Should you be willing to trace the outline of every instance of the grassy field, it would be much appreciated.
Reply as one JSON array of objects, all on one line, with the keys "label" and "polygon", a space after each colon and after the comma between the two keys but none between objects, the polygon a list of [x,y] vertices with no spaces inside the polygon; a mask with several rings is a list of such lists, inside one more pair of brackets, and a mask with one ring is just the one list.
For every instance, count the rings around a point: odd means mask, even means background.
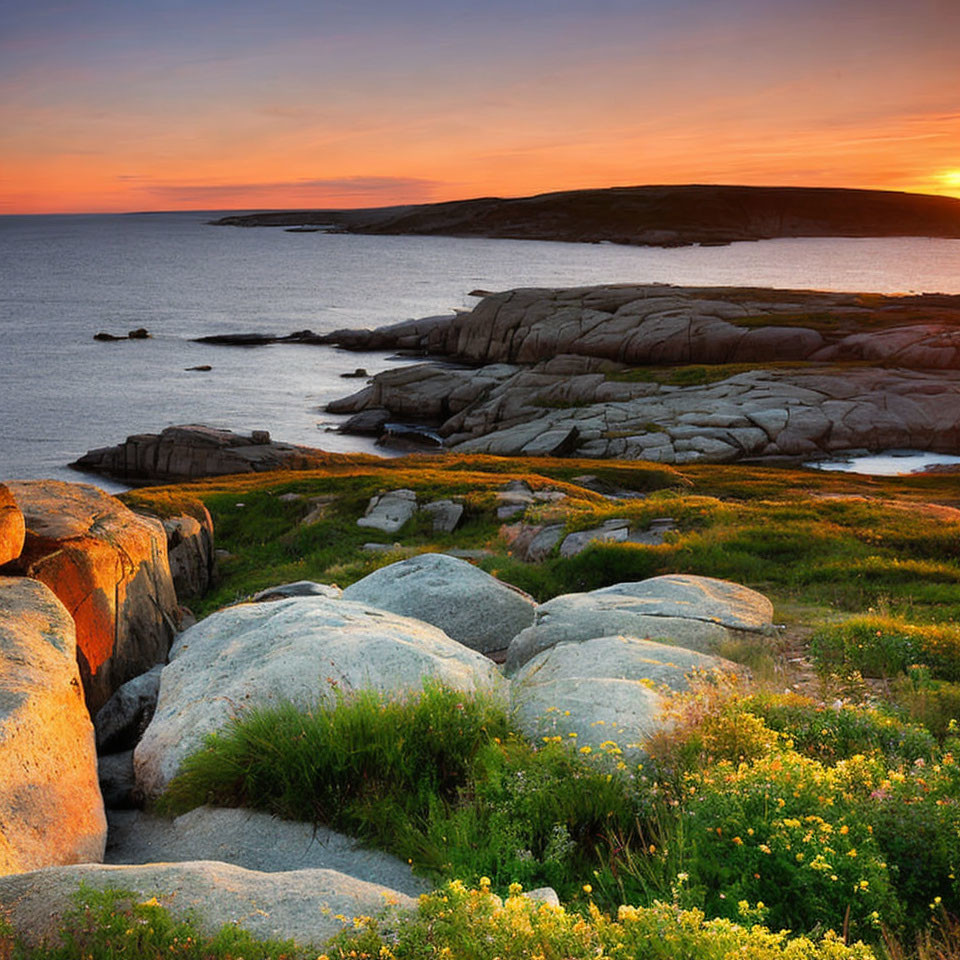
[{"label": "grassy field", "polygon": [[[759,923],[817,937],[830,928],[850,942],[861,937],[891,956],[954,956],[960,896],[960,738],[960,482],[949,474],[889,479],[748,466],[675,467],[606,461],[522,460],[450,455],[389,460],[341,457],[322,470],[221,479],[125,494],[128,503],[161,513],[178,512],[200,499],[214,516],[219,547],[228,551],[217,588],[197,609],[201,615],[274,584],[305,577],[345,586],[384,564],[418,552],[469,548],[482,568],[544,600],[556,595],[676,571],[733,579],[772,597],[782,638],[723,651],[754,666],[754,687],[711,686],[674,698],[671,731],[648,743],[644,766],[625,764],[616,745],[588,756],[555,742],[527,743],[497,706],[432,688],[420,699],[391,703],[370,696],[306,715],[291,708],[252,713],[212,738],[186,765],[163,802],[171,813],[211,799],[332,825],[403,857],[438,883],[462,883],[446,892],[450,925],[438,923],[436,900],[426,899],[401,956],[488,955],[462,951],[453,926],[522,922],[524,930],[540,930],[529,907],[512,906],[511,884],[554,886],[594,950],[624,917],[652,922],[657,910],[699,917],[693,925]],[[619,516],[644,529],[652,519],[671,516],[678,526],[661,545],[596,544],[577,556],[527,563],[512,552],[510,532],[496,517],[497,491],[515,479],[566,497],[528,507],[525,524],[562,523],[571,533]],[[435,534],[426,515],[417,516],[392,538],[355,525],[371,495],[404,486],[422,500],[457,497],[466,509],[454,534]],[[373,923],[345,938],[339,953],[376,956],[385,943]],[[576,956],[566,920],[548,923],[556,956]],[[414,768],[397,744],[417,743]],[[388,552],[363,551],[369,540],[391,544]],[[502,909],[486,899],[491,890],[509,899]],[[839,939],[808,950],[842,951]],[[490,943],[504,931],[489,927]]]}]

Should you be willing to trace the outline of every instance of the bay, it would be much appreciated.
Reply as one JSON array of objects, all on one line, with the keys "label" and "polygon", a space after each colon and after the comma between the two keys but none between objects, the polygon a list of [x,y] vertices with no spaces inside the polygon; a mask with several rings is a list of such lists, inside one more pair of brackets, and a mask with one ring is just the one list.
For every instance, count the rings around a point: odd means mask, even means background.
[{"label": "bay", "polygon": [[[360,366],[372,374],[401,362],[383,353],[349,353],[326,347],[285,344],[253,349],[218,347],[191,342],[200,335],[240,332],[284,333],[307,328],[321,333],[344,327],[369,327],[473,306],[470,290],[628,282],[758,286],[874,292],[960,292],[960,241],[917,238],[776,240],[717,247],[668,249],[523,241],[423,237],[375,237],[214,227],[206,223],[220,212],[0,218],[0,478],[80,478],[65,465],[90,448],[116,443],[131,433],[156,432],[169,424],[196,422],[242,431],[267,428],[275,438],[331,450],[379,450],[367,439],[327,432],[339,419],[322,412],[323,405],[363,384],[339,376]],[[152,339],[103,344],[92,339],[99,330],[121,334],[146,326]],[[203,373],[185,369],[207,363],[213,370]]]}]

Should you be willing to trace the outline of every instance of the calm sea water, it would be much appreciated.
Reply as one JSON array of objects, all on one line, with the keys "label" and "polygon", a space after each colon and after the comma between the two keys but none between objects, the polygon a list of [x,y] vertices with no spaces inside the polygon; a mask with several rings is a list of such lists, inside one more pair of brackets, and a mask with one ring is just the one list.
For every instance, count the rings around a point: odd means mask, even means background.
[{"label": "calm sea water", "polygon": [[[373,450],[370,441],[325,431],[337,420],[321,412],[322,405],[359,387],[339,375],[362,365],[372,374],[398,363],[384,354],[352,354],[325,347],[282,345],[253,349],[215,347],[191,342],[191,338],[211,333],[317,331],[370,326],[469,307],[471,289],[656,281],[686,284],[734,284],[858,291],[960,293],[960,241],[916,239],[850,240],[780,240],[712,248],[660,249],[500,240],[295,234],[273,229],[216,228],[205,224],[212,214],[192,213],[109,216],[0,216],[0,478],[79,477],[64,466],[84,451],[177,423],[199,422],[238,430],[267,429],[278,439],[336,450]],[[151,341],[96,343],[91,337],[100,330],[121,334],[141,325],[153,332]],[[214,367],[209,373],[188,372],[185,368],[205,363]]]}]

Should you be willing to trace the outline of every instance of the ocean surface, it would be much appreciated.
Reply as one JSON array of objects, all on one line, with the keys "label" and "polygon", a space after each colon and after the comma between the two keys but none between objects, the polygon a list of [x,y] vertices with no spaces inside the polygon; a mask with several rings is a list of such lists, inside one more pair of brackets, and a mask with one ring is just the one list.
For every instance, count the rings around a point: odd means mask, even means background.
[{"label": "ocean surface", "polygon": [[[206,334],[241,332],[285,333],[308,328],[320,333],[346,327],[369,327],[473,306],[470,290],[625,282],[746,285],[879,292],[960,292],[960,240],[908,239],[776,240],[719,247],[666,249],[524,241],[419,237],[371,237],[208,226],[207,221],[221,214],[195,213],[0,217],[0,479],[48,477],[82,479],[65,465],[89,449],[178,423],[202,423],[243,431],[266,428],[277,439],[339,451],[376,449],[370,440],[329,432],[340,420],[321,411],[324,403],[362,387],[362,381],[341,379],[340,374],[362,367],[372,374],[403,362],[382,353],[349,353],[326,347],[284,344],[257,348],[218,347],[190,342]],[[153,339],[103,344],[92,339],[98,331],[121,334],[146,326]],[[209,363],[210,372],[192,372],[185,368]]]}]

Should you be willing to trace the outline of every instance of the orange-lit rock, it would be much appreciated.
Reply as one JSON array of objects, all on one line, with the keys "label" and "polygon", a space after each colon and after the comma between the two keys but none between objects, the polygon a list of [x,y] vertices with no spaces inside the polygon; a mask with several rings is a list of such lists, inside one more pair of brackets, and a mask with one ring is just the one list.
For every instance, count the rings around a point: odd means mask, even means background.
[{"label": "orange-lit rock", "polygon": [[102,860],[106,838],[106,822],[98,781],[93,728],[83,699],[75,651],[74,623],[68,612],[46,586],[32,579],[0,577],[0,875],[27,871],[46,866]]},{"label": "orange-lit rock", "polygon": [[9,484],[26,521],[26,540],[18,566],[24,574],[46,583],[71,613],[76,623],[77,655],[88,708],[94,713],[122,683],[165,659],[174,631],[177,609],[167,555],[166,535],[159,521],[137,515],[113,497],[93,486],[48,480],[16,482]]},{"label": "orange-lit rock", "polygon": [[18,557],[23,547],[25,531],[23,516],[10,490],[4,485],[0,483],[0,566]]}]

